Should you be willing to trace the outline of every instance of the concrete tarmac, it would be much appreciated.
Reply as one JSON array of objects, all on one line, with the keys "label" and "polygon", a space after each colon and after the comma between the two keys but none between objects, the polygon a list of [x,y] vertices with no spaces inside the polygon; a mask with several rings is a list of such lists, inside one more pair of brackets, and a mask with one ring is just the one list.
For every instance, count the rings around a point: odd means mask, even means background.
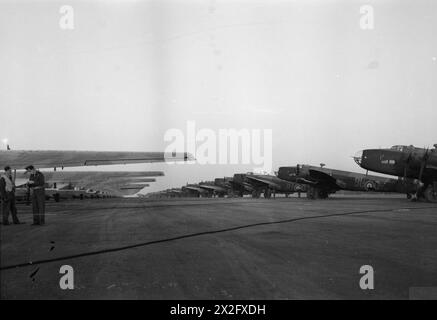
[{"label": "concrete tarmac", "polygon": [[[326,200],[311,200],[294,198],[258,199],[182,199],[178,200],[114,199],[64,201],[59,203],[47,203],[46,226],[32,226],[31,207],[19,205],[19,218],[27,224],[19,225],[1,226],[0,293],[1,299],[409,299],[434,297],[437,286],[437,204],[413,203],[401,197],[377,196],[335,196]],[[62,265],[70,265],[74,271],[74,290],[62,290],[58,284],[62,276],[59,272]],[[362,276],[359,272],[362,265],[371,265],[374,271],[374,290],[361,290],[359,283]]]}]

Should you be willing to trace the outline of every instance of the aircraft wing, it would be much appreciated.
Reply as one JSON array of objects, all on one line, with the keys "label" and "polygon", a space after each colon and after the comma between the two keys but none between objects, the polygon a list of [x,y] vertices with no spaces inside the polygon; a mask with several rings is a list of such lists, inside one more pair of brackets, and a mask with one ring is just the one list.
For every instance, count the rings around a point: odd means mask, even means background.
[{"label": "aircraft wing", "polygon": [[120,187],[120,190],[142,190],[143,188],[151,186],[148,184],[144,184],[142,185],[127,185]]},{"label": "aircraft wing", "polygon": [[309,172],[310,177],[318,183],[316,184],[322,184],[329,187],[337,189],[340,189],[344,187],[344,184],[325,172],[314,169],[310,169]]},{"label": "aircraft wing", "polygon": [[184,161],[195,160],[189,153],[142,152],[90,151],[44,151],[6,150],[0,150],[0,166],[8,165],[13,169],[23,169],[29,165],[33,165],[37,168],[75,167],[80,166],[105,165],[122,164],[144,163]]},{"label": "aircraft wing", "polygon": [[300,183],[312,185],[315,185],[319,182],[317,182],[303,178],[297,178],[296,181],[298,183]]},{"label": "aircraft wing", "polygon": [[257,177],[248,175],[247,178],[251,180],[256,181],[256,182],[265,184],[269,186],[269,188],[276,189],[280,189],[281,187],[280,185],[273,182],[273,181],[266,179],[261,178],[263,177]]},{"label": "aircraft wing", "polygon": [[218,191],[222,192],[227,190],[226,189],[222,187],[210,185],[200,185],[200,187],[206,189],[211,190]]},{"label": "aircraft wing", "polygon": [[145,184],[139,185],[131,185],[132,181],[120,178],[114,177],[116,178],[110,178],[103,180],[97,180],[92,177],[85,178],[81,180],[75,185],[82,188],[96,190],[104,191],[115,196],[120,196],[131,195],[133,191],[137,190],[137,192],[146,187]]},{"label": "aircraft wing", "polygon": [[152,182],[156,182],[156,179],[144,179],[144,181],[137,181],[135,182],[131,180],[128,180],[131,182],[128,184],[133,185],[146,185],[148,183]]},{"label": "aircraft wing", "polygon": [[[78,184],[83,181],[90,181],[99,182],[106,181],[110,179],[115,179],[135,181],[135,180],[139,182],[147,180],[149,182],[155,181],[155,179],[144,177],[163,176],[165,173],[158,171],[111,171],[42,171],[45,177],[45,182],[69,183],[69,182],[73,183]],[[17,180],[21,179],[27,181],[29,178],[29,176],[22,172],[17,172]]]},{"label": "aircraft wing", "polygon": [[198,187],[189,186],[185,186],[186,189],[196,191],[200,193],[203,193],[204,191],[202,188]]}]

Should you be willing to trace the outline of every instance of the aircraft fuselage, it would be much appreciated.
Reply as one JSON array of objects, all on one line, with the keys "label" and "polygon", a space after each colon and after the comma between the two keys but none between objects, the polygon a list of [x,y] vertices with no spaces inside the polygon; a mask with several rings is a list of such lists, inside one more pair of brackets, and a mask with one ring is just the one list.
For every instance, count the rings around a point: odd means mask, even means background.
[{"label": "aircraft fuselage", "polygon": [[395,176],[414,179],[418,179],[427,184],[437,180],[437,153],[436,149],[430,149],[418,148],[411,146],[395,146],[389,149],[371,149],[363,150],[359,156],[355,157],[355,161],[363,168],[367,170]]}]

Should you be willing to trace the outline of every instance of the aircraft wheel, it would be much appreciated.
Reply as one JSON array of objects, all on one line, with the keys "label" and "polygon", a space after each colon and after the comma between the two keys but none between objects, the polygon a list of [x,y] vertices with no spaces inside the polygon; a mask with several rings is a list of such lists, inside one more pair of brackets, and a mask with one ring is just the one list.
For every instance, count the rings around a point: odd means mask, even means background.
[{"label": "aircraft wheel", "polygon": [[307,193],[307,198],[312,199],[324,199],[328,198],[328,193],[326,190],[315,187],[309,187]]},{"label": "aircraft wheel", "polygon": [[313,191],[313,199],[319,199],[320,197],[320,193],[318,188],[314,188]]},{"label": "aircraft wheel", "polygon": [[317,190],[319,191],[319,197],[322,199],[327,199],[328,197],[328,192],[325,190],[321,189]]},{"label": "aircraft wheel", "polygon": [[271,198],[271,193],[270,189],[266,189],[264,192],[264,197],[267,199]]},{"label": "aircraft wheel", "polygon": [[437,192],[432,185],[429,185],[424,192],[424,196],[425,198],[428,202],[437,203]]},{"label": "aircraft wheel", "polygon": [[313,187],[309,187],[307,191],[307,198],[310,199],[315,199],[315,188]]},{"label": "aircraft wheel", "polygon": [[53,197],[55,201],[55,202],[59,202],[60,200],[60,195],[58,194],[54,194]]}]

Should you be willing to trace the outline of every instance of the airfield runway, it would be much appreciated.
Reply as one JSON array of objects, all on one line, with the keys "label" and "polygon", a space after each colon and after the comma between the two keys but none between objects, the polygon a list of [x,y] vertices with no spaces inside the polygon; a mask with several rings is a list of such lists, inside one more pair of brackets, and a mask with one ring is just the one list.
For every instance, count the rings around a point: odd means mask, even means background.
[{"label": "airfield runway", "polygon": [[[1,226],[1,264],[0,279],[1,299],[288,299],[412,299],[437,291],[437,204],[413,203],[401,197],[383,197],[337,196],[326,200],[312,200],[294,198],[260,199],[190,199],[153,201],[142,199],[117,199],[70,201],[47,204],[46,226],[40,227],[31,226],[30,207],[19,205],[19,216],[26,224],[21,225]],[[359,268],[369,264],[374,270],[375,290],[361,290]],[[70,265],[74,271],[74,290],[61,290],[59,285],[61,265]]]}]

